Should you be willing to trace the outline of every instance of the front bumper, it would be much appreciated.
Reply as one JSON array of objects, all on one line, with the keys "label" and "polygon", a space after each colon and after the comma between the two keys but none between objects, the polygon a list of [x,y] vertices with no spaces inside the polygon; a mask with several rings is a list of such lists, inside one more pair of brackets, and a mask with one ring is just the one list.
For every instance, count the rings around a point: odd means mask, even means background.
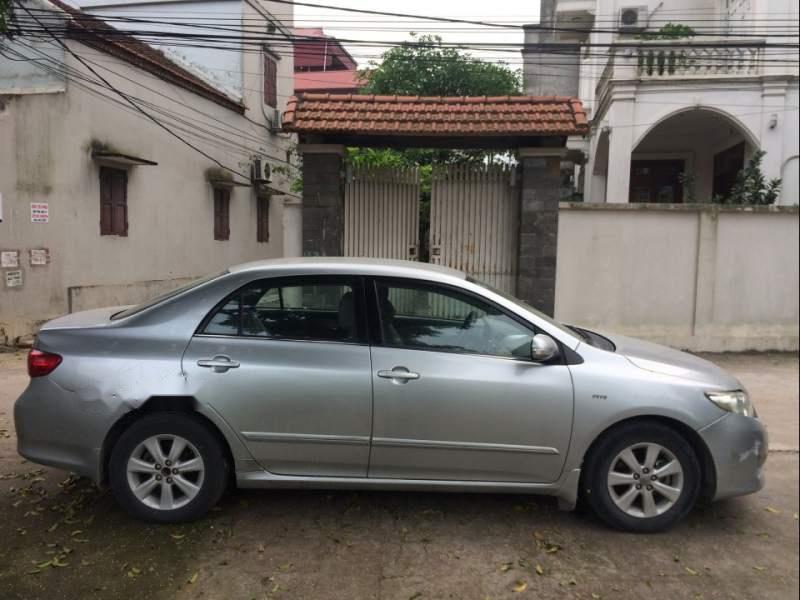
[{"label": "front bumper", "polygon": [[717,500],[756,492],[764,486],[764,474],[763,467],[768,455],[768,436],[765,428],[759,419],[732,414],[727,414],[699,431],[711,454],[716,472],[716,487],[713,499]]}]

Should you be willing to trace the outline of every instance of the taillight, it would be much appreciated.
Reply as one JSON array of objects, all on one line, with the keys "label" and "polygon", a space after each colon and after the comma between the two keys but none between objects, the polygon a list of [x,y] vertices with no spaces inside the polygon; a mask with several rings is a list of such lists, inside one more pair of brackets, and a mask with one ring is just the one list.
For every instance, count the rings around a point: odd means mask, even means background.
[{"label": "taillight", "polygon": [[28,355],[28,373],[31,378],[45,376],[51,373],[62,361],[62,357],[58,354],[46,352],[36,349],[31,349]]}]

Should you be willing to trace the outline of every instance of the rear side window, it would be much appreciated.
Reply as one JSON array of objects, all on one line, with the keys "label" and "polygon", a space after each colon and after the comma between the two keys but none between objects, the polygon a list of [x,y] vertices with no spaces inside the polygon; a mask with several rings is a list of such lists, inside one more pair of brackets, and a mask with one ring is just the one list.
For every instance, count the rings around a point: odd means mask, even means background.
[{"label": "rear side window", "polygon": [[341,278],[293,278],[289,280],[260,280],[249,284],[239,290],[216,308],[206,320],[201,332],[206,335],[220,335],[275,339],[345,342],[360,342],[363,336],[360,324],[360,288],[353,280]]}]

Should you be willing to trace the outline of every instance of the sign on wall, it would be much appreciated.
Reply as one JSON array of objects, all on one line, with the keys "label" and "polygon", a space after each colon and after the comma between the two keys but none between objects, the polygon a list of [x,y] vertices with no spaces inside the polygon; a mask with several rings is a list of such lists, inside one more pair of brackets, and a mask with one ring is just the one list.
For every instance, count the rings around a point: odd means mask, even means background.
[{"label": "sign on wall", "polygon": [[31,223],[49,223],[49,203],[30,203],[31,215]]},{"label": "sign on wall", "polygon": [[16,270],[12,271],[6,271],[5,276],[5,285],[10,288],[15,287],[21,287],[23,284],[23,274],[22,270]]},{"label": "sign on wall", "polygon": [[29,261],[31,266],[46,266],[50,261],[49,248],[30,248],[29,251]]},{"label": "sign on wall", "polygon": [[2,250],[0,253],[0,267],[5,268],[14,268],[19,267],[19,251],[15,250]]}]

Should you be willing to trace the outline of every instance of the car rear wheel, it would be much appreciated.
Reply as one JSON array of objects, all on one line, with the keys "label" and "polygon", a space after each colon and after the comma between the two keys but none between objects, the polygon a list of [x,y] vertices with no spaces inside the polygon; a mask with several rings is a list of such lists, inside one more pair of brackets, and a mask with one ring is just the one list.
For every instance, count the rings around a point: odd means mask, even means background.
[{"label": "car rear wheel", "polygon": [[639,423],[626,424],[606,434],[593,450],[585,465],[583,492],[590,505],[598,516],[615,528],[637,532],[654,532],[670,528],[686,516],[694,505],[700,492],[701,474],[699,462],[691,446],[684,437],[672,429],[659,423]]},{"label": "car rear wheel", "polygon": [[201,517],[216,504],[224,491],[227,482],[228,468],[223,446],[211,430],[198,418],[182,413],[164,413],[148,414],[132,424],[122,435],[113,449],[109,466],[111,487],[117,500],[124,509],[137,518],[154,522],[183,522]]}]

